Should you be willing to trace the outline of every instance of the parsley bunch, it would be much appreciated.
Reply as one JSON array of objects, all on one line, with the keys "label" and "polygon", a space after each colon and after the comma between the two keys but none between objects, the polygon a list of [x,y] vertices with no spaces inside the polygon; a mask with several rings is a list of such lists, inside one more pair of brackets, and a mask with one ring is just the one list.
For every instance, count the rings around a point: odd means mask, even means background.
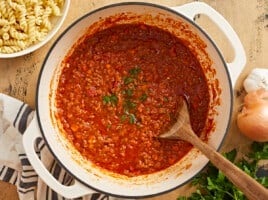
[{"label": "parsley bunch", "polygon": [[[209,164],[206,171],[201,173],[194,178],[191,184],[197,187],[196,192],[192,193],[190,197],[178,197],[177,200],[247,200],[246,196],[234,185],[227,179],[223,173],[210,163]],[[253,142],[251,146],[251,152],[245,155],[245,157],[238,161],[235,160],[237,155],[237,151],[235,149],[227,153],[223,154],[226,158],[235,164],[241,169],[259,182],[264,186],[268,188],[268,176],[257,176],[258,168],[258,162],[261,160],[268,160],[268,142],[262,143],[257,142]]]}]

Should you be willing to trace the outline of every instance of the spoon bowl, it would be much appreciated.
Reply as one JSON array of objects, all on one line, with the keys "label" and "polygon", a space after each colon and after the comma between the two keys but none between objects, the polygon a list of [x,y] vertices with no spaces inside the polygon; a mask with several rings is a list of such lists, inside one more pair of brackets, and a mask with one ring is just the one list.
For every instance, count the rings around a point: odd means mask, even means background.
[{"label": "spoon bowl", "polygon": [[250,176],[244,172],[223,156],[214,149],[200,139],[194,132],[191,126],[190,120],[190,116],[188,110],[187,104],[185,100],[183,100],[180,113],[176,122],[170,129],[170,130],[158,136],[159,138],[172,139],[180,139],[188,142],[201,151],[217,168],[221,170],[230,181],[235,185],[246,195],[248,199],[253,200],[268,200],[268,190]]}]

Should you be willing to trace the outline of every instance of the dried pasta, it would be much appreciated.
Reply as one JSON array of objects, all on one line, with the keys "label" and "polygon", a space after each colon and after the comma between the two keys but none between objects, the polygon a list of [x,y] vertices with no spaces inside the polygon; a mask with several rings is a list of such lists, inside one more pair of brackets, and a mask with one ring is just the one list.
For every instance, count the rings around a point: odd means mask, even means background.
[{"label": "dried pasta", "polygon": [[0,0],[0,53],[8,54],[20,51],[26,48],[43,40],[49,32],[53,28],[53,24],[51,18],[55,16],[61,16],[61,9],[64,3],[64,0]]}]

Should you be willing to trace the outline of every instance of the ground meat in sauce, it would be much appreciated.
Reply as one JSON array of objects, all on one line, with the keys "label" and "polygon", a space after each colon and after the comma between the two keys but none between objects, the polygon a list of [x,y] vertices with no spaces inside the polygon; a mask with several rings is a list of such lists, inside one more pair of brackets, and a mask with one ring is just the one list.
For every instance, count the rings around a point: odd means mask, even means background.
[{"label": "ground meat in sauce", "polygon": [[65,58],[56,94],[56,101],[59,120],[62,124],[67,137],[81,154],[98,166],[113,172],[129,176],[134,176],[156,172],[172,165],[178,161],[192,148],[190,144],[180,141],[159,140],[154,137],[168,129],[176,119],[181,97],[187,98],[190,108],[191,122],[195,132],[199,135],[205,125],[208,109],[209,98],[207,82],[198,61],[182,41],[168,32],[158,28],[141,24],[125,24],[123,25],[116,25],[91,35],[86,36],[82,42],[76,46],[72,53]]}]

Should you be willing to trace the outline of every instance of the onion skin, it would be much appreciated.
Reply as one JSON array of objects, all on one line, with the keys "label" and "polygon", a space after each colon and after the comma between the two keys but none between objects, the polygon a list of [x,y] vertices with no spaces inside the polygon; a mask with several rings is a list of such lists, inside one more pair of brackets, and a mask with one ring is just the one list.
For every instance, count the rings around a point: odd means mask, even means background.
[{"label": "onion skin", "polygon": [[267,142],[268,140],[268,91],[267,91],[263,89],[259,89],[259,90],[254,91],[247,94],[244,99],[244,105],[241,112],[239,114],[238,112],[237,121],[237,125],[240,131],[249,138],[254,141],[263,142]]}]

